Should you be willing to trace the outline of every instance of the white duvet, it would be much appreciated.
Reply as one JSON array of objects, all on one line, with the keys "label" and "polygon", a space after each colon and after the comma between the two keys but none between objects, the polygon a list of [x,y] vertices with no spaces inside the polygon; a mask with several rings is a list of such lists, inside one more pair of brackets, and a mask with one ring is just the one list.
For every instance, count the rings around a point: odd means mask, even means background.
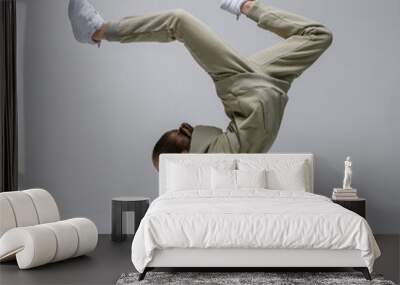
[{"label": "white duvet", "polygon": [[186,191],[172,192],[162,195],[153,202],[142,221],[134,238],[132,246],[132,261],[137,270],[141,273],[151,260],[155,249],[176,248],[270,248],[277,249],[281,248],[298,249],[359,249],[367,266],[372,273],[373,261],[380,255],[380,251],[373,236],[370,228],[366,220],[350,211],[345,209],[322,196],[304,192],[248,189],[249,190],[212,192],[206,191]]}]

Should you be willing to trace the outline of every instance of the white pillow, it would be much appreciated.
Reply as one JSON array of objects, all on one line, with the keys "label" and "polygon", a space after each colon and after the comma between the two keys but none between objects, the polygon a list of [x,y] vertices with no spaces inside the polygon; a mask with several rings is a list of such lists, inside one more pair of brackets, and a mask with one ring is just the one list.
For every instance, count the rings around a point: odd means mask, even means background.
[{"label": "white pillow", "polygon": [[240,159],[238,162],[238,170],[258,170],[267,169],[267,188],[274,190],[306,191],[309,187],[309,183],[311,183],[307,180],[308,174],[307,161],[303,160],[273,159],[246,160]]},{"label": "white pillow", "polygon": [[222,169],[235,169],[235,161],[198,162],[193,163],[192,161],[188,160],[178,160],[173,162],[168,162],[166,171],[167,173],[166,185],[167,191],[179,191],[204,189],[209,190],[211,189],[211,168]]},{"label": "white pillow", "polygon": [[235,170],[217,169],[213,168],[211,171],[211,186],[212,190],[239,190],[243,188],[267,188],[267,181],[266,170],[251,170],[253,171]]},{"label": "white pillow", "polygon": [[236,171],[234,170],[224,169],[220,169],[212,168],[211,171],[211,189],[213,190],[226,189],[232,190],[236,189]]},{"label": "white pillow", "polygon": [[181,191],[197,189],[207,189],[209,186],[207,179],[210,168],[204,167],[198,167],[191,165],[187,165],[187,166],[179,164],[171,163],[169,166],[169,173],[167,182],[168,184],[168,190],[177,191]]},{"label": "white pillow", "polygon": [[236,177],[237,187],[238,189],[243,188],[262,188],[266,189],[267,187],[267,172],[264,168],[263,170],[236,170]]}]

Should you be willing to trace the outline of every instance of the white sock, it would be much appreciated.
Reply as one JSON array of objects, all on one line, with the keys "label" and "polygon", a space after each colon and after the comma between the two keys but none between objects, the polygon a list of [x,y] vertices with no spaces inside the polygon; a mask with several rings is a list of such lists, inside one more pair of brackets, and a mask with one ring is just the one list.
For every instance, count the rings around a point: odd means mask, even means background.
[{"label": "white sock", "polygon": [[225,10],[235,15],[239,18],[239,17],[241,13],[241,6],[248,0],[222,0],[221,5],[221,9]]},{"label": "white sock", "polygon": [[105,21],[89,1],[85,0],[70,0],[68,13],[74,35],[77,41],[84,43],[97,44],[99,43],[92,41],[92,36],[97,30],[101,28]]}]

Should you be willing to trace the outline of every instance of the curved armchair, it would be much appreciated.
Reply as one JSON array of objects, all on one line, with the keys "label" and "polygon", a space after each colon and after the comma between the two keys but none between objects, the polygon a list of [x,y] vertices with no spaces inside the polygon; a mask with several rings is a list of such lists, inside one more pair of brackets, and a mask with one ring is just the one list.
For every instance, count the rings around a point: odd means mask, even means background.
[{"label": "curved armchair", "polygon": [[60,221],[59,211],[56,203],[50,193],[42,189],[32,189],[30,190],[0,193],[0,262],[16,259],[20,269],[26,269],[83,255],[95,249],[97,243],[98,233],[95,224],[91,221],[85,218],[78,218]]}]

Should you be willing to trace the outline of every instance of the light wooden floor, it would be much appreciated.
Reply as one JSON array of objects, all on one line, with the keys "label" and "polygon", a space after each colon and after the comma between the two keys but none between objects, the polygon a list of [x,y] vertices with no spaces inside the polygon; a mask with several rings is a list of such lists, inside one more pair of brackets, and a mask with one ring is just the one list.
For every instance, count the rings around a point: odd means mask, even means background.
[{"label": "light wooden floor", "polygon": [[[130,248],[131,244],[130,240],[120,243],[111,242],[109,235],[100,235],[97,249],[88,256],[81,257],[29,270],[19,270],[15,262],[4,263],[0,265],[0,285],[24,284],[115,284],[121,274],[125,272],[132,272],[134,269],[130,259]],[[399,284],[400,275],[400,235],[377,235],[376,238],[382,252],[382,257],[377,260],[375,267],[375,272],[384,274],[385,278],[393,281]]]}]

